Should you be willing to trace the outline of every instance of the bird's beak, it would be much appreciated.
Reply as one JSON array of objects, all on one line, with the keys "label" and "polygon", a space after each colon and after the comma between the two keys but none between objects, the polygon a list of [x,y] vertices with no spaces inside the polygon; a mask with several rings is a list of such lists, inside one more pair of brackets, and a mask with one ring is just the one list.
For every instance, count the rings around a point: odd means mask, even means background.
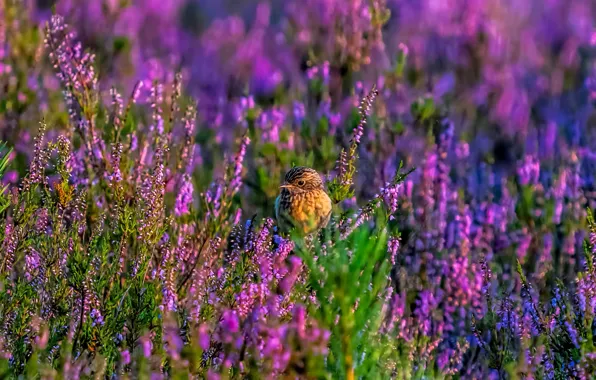
[{"label": "bird's beak", "polygon": [[289,188],[293,186],[289,184],[283,184],[279,187],[283,189],[285,188]]}]

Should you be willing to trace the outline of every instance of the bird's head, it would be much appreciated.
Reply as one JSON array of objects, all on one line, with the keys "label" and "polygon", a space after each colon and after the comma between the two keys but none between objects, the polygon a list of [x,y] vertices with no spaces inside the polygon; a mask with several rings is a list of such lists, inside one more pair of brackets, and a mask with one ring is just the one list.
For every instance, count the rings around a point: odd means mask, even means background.
[{"label": "bird's head", "polygon": [[282,190],[286,190],[293,193],[299,193],[306,192],[318,189],[323,189],[323,182],[318,172],[313,169],[306,167],[294,167],[287,172],[285,176],[284,181],[280,187]]}]

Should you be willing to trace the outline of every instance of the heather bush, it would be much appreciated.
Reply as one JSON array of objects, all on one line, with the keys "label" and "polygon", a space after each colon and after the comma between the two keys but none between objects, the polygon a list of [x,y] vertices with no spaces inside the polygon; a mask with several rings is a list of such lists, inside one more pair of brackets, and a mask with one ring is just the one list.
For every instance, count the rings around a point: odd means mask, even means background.
[{"label": "heather bush", "polygon": [[[230,378],[427,379],[431,378],[520,379],[591,379],[596,371],[596,271],[594,261],[596,242],[593,133],[596,29],[593,4],[586,1],[451,1],[288,1],[246,6],[253,14],[232,13],[209,2],[67,1],[29,3],[0,0],[0,193],[0,371],[2,378]],[[279,233],[272,207],[286,169],[304,164],[321,172],[334,205],[330,225],[310,237]]]}]

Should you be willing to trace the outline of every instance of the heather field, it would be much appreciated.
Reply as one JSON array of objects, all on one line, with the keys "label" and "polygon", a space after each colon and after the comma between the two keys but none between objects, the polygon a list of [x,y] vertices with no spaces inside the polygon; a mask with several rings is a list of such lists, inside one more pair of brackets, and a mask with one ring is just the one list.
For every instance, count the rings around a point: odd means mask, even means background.
[{"label": "heather field", "polygon": [[[0,379],[596,379],[596,99],[596,2],[587,0],[0,0]],[[332,205],[330,220],[308,235],[282,226],[276,196],[297,188],[284,183],[285,173],[296,166],[309,166],[319,172]]]}]

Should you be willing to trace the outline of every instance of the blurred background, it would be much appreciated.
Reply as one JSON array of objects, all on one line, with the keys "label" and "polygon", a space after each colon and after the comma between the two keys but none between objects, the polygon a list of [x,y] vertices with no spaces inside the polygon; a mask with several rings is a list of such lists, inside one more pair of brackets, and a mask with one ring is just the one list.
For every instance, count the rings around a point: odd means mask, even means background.
[{"label": "blurred background", "polygon": [[[469,174],[467,188],[477,195],[483,185],[498,184],[502,176],[514,175],[522,162],[540,161],[540,179],[547,187],[554,182],[556,165],[579,159],[584,188],[593,188],[594,104],[596,97],[596,3],[585,0],[369,0],[209,1],[159,0],[35,1],[4,1],[0,57],[0,138],[15,144],[20,176],[30,152],[31,134],[43,114],[55,131],[65,127],[67,120],[58,83],[46,61],[41,30],[54,9],[77,31],[82,47],[95,53],[100,87],[109,103],[109,90],[113,85],[127,98],[137,80],[162,82],[167,90],[177,70],[183,73],[185,91],[198,103],[197,163],[217,172],[214,156],[228,152],[240,134],[239,126],[258,129],[257,154],[246,184],[258,192],[256,205],[268,209],[281,175],[288,166],[308,160],[325,174],[331,172],[340,147],[346,143],[357,120],[355,106],[374,83],[382,90],[364,144],[357,187],[361,196],[370,196],[391,177],[401,159],[408,167],[424,165],[422,161],[449,123],[454,140],[448,156],[464,156]],[[259,178],[259,168],[267,168],[268,178]],[[143,87],[146,98],[150,86]]]}]

